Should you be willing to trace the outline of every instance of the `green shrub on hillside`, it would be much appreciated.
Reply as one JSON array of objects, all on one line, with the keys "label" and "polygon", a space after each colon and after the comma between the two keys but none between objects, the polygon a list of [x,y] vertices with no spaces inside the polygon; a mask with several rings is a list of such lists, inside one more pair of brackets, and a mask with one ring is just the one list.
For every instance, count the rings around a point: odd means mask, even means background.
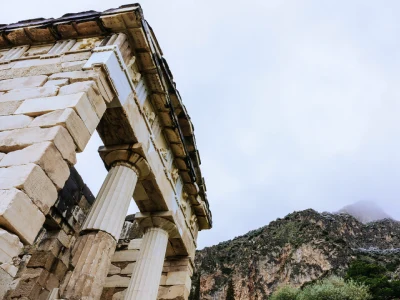
[{"label": "green shrub on hillside", "polygon": [[355,260],[350,266],[348,270],[346,275],[346,279],[350,279],[363,284],[369,287],[372,296],[374,300],[381,300],[400,299],[400,280],[394,280],[390,279],[387,275],[388,271],[384,266],[367,262],[360,260]]},{"label": "green shrub on hillside", "polygon": [[367,287],[361,283],[357,283],[351,280],[345,281],[341,278],[333,276],[315,283],[306,287],[302,290],[286,286],[279,289],[271,295],[270,300],[346,300],[366,300],[373,299],[370,295]]}]

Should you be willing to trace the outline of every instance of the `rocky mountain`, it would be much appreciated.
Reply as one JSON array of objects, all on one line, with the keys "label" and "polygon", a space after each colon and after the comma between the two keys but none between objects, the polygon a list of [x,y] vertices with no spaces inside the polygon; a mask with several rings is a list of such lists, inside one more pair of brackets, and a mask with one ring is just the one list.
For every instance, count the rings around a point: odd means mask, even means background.
[{"label": "rocky mountain", "polygon": [[366,223],[384,219],[391,219],[391,217],[380,207],[375,203],[370,201],[359,201],[355,203],[344,207],[340,211],[339,209],[339,213],[347,213],[351,215],[361,222]]},{"label": "rocky mountain", "polygon": [[273,222],[266,226],[236,238],[196,252],[195,270],[190,300],[207,299],[227,299],[227,290],[233,291],[236,299],[266,299],[279,285],[288,284],[298,287],[332,274],[343,276],[349,265],[353,260],[362,256],[377,262],[390,263],[393,276],[398,276],[400,272],[400,222],[387,219],[365,224],[348,214],[341,214],[319,213],[310,209],[305,211],[295,212]]}]

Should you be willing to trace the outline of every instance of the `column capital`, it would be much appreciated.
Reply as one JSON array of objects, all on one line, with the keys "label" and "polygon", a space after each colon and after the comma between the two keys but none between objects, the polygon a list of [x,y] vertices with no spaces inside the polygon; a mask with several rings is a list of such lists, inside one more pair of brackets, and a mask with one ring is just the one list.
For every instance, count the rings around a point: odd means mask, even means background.
[{"label": "column capital", "polygon": [[135,214],[135,219],[141,228],[142,227],[145,231],[151,228],[159,228],[165,230],[168,234],[168,238],[179,238],[180,236],[179,232],[177,227],[172,220],[172,216],[170,212],[150,213],[139,213],[141,212]]},{"label": "column capital", "polygon": [[147,177],[150,173],[150,167],[144,156],[141,143],[132,144],[127,144],[108,146],[103,146],[99,147],[99,152],[100,156],[108,169],[118,164],[122,164],[130,167],[135,171],[140,179]]}]

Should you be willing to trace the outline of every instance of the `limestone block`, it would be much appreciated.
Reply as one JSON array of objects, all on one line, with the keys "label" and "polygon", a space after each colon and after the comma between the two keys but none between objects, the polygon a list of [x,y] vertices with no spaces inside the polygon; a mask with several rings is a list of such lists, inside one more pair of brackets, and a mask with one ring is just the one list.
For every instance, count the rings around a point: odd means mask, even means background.
[{"label": "limestone block", "polygon": [[0,299],[4,299],[4,297],[7,292],[10,288],[10,286],[13,280],[13,277],[3,269],[0,269]]},{"label": "limestone block", "polygon": [[112,300],[124,300],[125,298],[126,290],[123,291],[119,292],[118,292],[113,295]]},{"label": "limestone block", "polygon": [[110,277],[107,277],[104,286],[104,288],[115,287],[128,287],[130,281],[130,277],[123,277],[118,275],[114,275]]},{"label": "limestone block", "polygon": [[42,142],[27,147],[21,150],[14,151],[7,154],[0,163],[0,167],[5,167],[21,165],[32,163],[39,165],[46,173],[59,190],[63,187],[70,174],[68,166],[57,149],[52,142]]},{"label": "limestone block", "polygon": [[62,71],[66,72],[73,71],[79,71],[83,69],[81,68],[85,65],[86,61],[87,60],[83,60],[81,61],[75,61],[65,62],[61,64]]},{"label": "limestone block", "polygon": [[0,95],[0,102],[18,101],[23,100],[42,97],[46,97],[55,96],[58,92],[59,87],[57,86],[43,86],[45,87],[31,88],[15,89],[10,91],[7,93]]},{"label": "limestone block", "polygon": [[0,131],[15,129],[18,129],[26,127],[30,124],[33,119],[31,117],[23,115],[14,115],[10,116],[0,116]]},{"label": "limestone block", "polygon": [[96,82],[100,92],[103,97],[107,102],[111,102],[114,98],[115,94],[112,89],[111,89],[107,80],[101,71],[87,70],[89,71],[77,71],[57,73],[50,76],[50,80],[65,79],[69,79],[71,83],[91,80]]},{"label": "limestone block", "polygon": [[188,272],[184,271],[179,271],[175,272],[168,272],[166,281],[166,285],[174,285],[187,284],[189,281],[189,286],[190,284],[190,277]]},{"label": "limestone block", "polygon": [[135,263],[131,263],[129,264],[125,267],[125,268],[121,270],[121,274],[126,275],[131,275],[133,272],[133,268],[134,270]]},{"label": "limestone block", "polygon": [[15,266],[11,263],[2,263],[4,264],[0,264],[0,268],[7,272],[9,274],[13,277],[15,277],[18,271],[18,267]]},{"label": "limestone block", "polygon": [[0,162],[2,159],[2,157],[3,159],[6,154],[0,152]]},{"label": "limestone block", "polygon": [[24,88],[35,87],[41,86],[46,82],[47,78],[48,77],[44,75],[40,75],[38,76],[34,76],[18,78],[3,80],[0,81],[0,91],[8,91],[8,90]]},{"label": "limestone block", "polygon": [[81,92],[81,93],[51,97],[43,98],[38,98],[26,100],[20,106],[15,113],[18,114],[23,114],[33,116],[41,115],[55,110],[63,109],[68,108],[72,108],[76,111],[83,121],[88,129],[90,133],[94,132],[99,122],[99,118],[95,112],[85,92]]},{"label": "limestone block", "polygon": [[38,143],[46,141],[52,141],[65,159],[73,166],[76,162],[75,146],[73,141],[67,130],[61,126],[53,126],[55,127],[46,128],[34,127],[0,132],[0,151],[4,152],[8,152],[22,149],[35,143]]},{"label": "limestone block", "polygon": [[112,257],[111,261],[114,262],[133,262],[137,259],[139,252],[138,250],[123,250],[121,251],[116,251]]},{"label": "limestone block", "polygon": [[99,76],[100,75],[96,72],[91,70],[89,71],[77,71],[67,72],[57,73],[50,76],[49,79],[53,80],[56,79],[63,79],[68,78],[71,82],[71,83],[75,82],[91,80],[98,80]]},{"label": "limestone block", "polygon": [[17,236],[8,232],[5,230],[0,228],[0,263],[8,263],[12,262],[12,258],[19,255],[22,250],[23,245],[22,244]]},{"label": "limestone block", "polygon": [[87,52],[83,52],[73,53],[67,54],[61,57],[61,62],[66,62],[77,61],[88,60],[92,53],[90,52],[92,51],[85,51]]},{"label": "limestone block", "polygon": [[133,250],[140,250],[140,247],[142,243],[142,239],[132,239],[128,245],[128,249]]},{"label": "limestone block", "polygon": [[63,110],[57,110],[43,115],[35,118],[29,127],[51,127],[57,125],[63,126],[68,130],[76,145],[79,152],[83,151],[89,140],[91,136],[87,128],[80,117],[76,113],[72,108],[67,108]]},{"label": "limestone block", "polygon": [[55,57],[57,58],[43,59],[39,59],[41,58],[35,59],[30,59],[18,61],[18,62],[12,67],[16,69],[21,68],[25,68],[36,67],[46,65],[55,65],[61,63],[61,58],[59,57]]},{"label": "limestone block", "polygon": [[50,208],[55,202],[57,198],[57,191],[51,180],[46,175],[42,169],[38,166],[30,163],[30,164],[5,168],[0,168],[0,189],[8,189],[17,188],[23,190],[32,200],[35,205],[45,214],[47,214]]},{"label": "limestone block", "polygon": [[81,92],[86,92],[92,106],[99,118],[103,116],[104,112],[106,109],[106,104],[103,99],[94,81],[85,81],[83,82],[78,82],[65,86],[60,89],[59,95],[66,95],[75,94]]},{"label": "limestone block", "polygon": [[46,87],[49,86],[60,86],[58,87],[64,86],[68,84],[69,84],[69,79],[60,79],[56,80],[50,80],[46,82],[44,86]]},{"label": "limestone block", "polygon": [[44,216],[32,202],[26,194],[16,189],[12,189],[8,190],[0,190],[0,226],[5,228],[18,235],[21,240],[26,243],[32,244],[34,241],[45,220]]},{"label": "limestone block", "polygon": [[167,300],[182,299],[188,299],[189,294],[190,290],[185,287],[187,286],[181,285],[176,285],[178,286],[174,286],[164,287],[162,286],[159,288],[158,295],[157,299]]},{"label": "limestone block", "polygon": [[8,102],[0,102],[0,116],[3,116],[13,114],[18,108],[22,103],[24,101],[12,101]]},{"label": "limestone block", "polygon": [[121,272],[121,268],[118,267],[112,264],[111,263],[108,273],[110,275],[120,274]]}]

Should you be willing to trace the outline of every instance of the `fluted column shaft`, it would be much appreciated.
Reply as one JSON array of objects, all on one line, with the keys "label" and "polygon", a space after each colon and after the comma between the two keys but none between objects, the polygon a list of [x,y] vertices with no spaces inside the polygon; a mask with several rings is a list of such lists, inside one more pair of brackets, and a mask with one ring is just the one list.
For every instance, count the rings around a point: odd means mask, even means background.
[{"label": "fluted column shaft", "polygon": [[110,234],[118,241],[120,234],[129,206],[138,178],[138,173],[132,166],[127,163],[121,162],[117,162],[110,170],[101,188],[94,204],[82,228],[82,231],[93,230],[100,230]]},{"label": "fluted column shaft", "polygon": [[144,235],[138,258],[136,262],[125,298],[125,300],[156,300],[162,273],[168,240],[168,232],[163,229],[153,227],[147,229]]},{"label": "fluted column shaft", "polygon": [[67,275],[61,288],[62,297],[70,300],[85,299],[100,299],[103,286],[107,275],[111,260],[113,254],[122,229],[123,225],[138,178],[138,173],[134,166],[125,162],[116,162],[110,170],[102,186],[86,220],[82,228],[83,233],[76,241],[72,254],[73,257],[71,263],[75,267],[74,270]]}]

